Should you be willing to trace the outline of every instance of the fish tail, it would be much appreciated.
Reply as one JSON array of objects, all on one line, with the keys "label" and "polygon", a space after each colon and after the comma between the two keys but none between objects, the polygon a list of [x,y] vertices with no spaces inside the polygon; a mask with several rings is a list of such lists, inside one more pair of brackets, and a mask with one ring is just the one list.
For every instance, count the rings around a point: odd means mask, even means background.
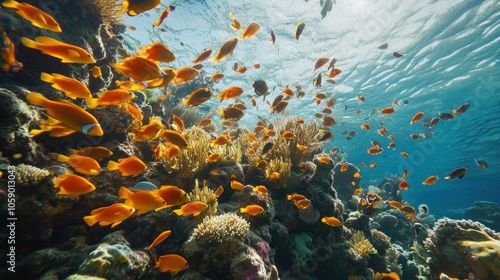
[{"label": "fish tail", "polygon": [[108,163],[107,167],[108,171],[117,170],[121,169],[120,168],[120,167],[119,163],[114,161],[110,160]]},{"label": "fish tail", "polygon": [[57,157],[56,159],[60,162],[67,162],[69,161],[69,157],[66,156],[61,154],[54,154],[58,156]]},{"label": "fish tail", "polygon": [[99,98],[87,98],[86,101],[87,105],[91,108],[94,108],[98,106],[99,104]]},{"label": "fish tail", "polygon": [[224,110],[222,108],[218,108],[218,112],[222,117],[224,114]]},{"label": "fish tail", "polygon": [[240,212],[242,213],[246,213],[246,211],[247,213],[246,208],[240,208]]},{"label": "fish tail", "polygon": [[92,226],[98,222],[98,220],[95,215],[91,215],[93,216],[86,216],[83,218],[85,222],[88,226]]},{"label": "fish tail", "polygon": [[180,216],[184,214],[183,213],[182,209],[175,209],[177,210],[173,210],[173,212]]},{"label": "fish tail", "polygon": [[32,40],[25,37],[22,37],[21,40],[22,44],[29,48],[35,49],[39,49],[40,44]]},{"label": "fish tail", "polygon": [[41,80],[49,83],[53,83],[52,82],[54,78],[55,77],[49,74],[50,73],[42,72],[41,75]]},{"label": "fish tail", "polygon": [[10,8],[17,8],[19,4],[17,1],[11,0],[6,0],[1,4],[5,7]]},{"label": "fish tail", "polygon": [[120,14],[124,13],[127,9],[129,5],[128,1],[123,1],[123,3],[122,3],[120,11],[117,13]]},{"label": "fish tail", "polygon": [[49,101],[49,100],[42,95],[42,94],[34,92],[31,92],[27,94],[26,98],[28,102],[34,105],[45,107],[46,102]]},{"label": "fish tail", "polygon": [[121,199],[128,199],[130,195],[131,193],[132,195],[132,191],[128,190],[126,187],[122,186],[121,186],[118,193],[118,197]]},{"label": "fish tail", "polygon": [[449,180],[450,178],[450,176],[445,176],[444,178],[445,180]]}]

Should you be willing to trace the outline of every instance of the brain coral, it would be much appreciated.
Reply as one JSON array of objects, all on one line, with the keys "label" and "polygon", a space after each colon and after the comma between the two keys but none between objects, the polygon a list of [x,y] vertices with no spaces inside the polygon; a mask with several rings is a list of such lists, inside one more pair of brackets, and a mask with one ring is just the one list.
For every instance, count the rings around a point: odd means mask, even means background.
[{"label": "brain coral", "polygon": [[219,215],[206,217],[203,221],[194,231],[189,240],[197,240],[200,244],[205,245],[217,243],[221,243],[229,239],[236,239],[243,240],[247,236],[250,227],[249,223],[239,216],[233,213],[228,213]]}]

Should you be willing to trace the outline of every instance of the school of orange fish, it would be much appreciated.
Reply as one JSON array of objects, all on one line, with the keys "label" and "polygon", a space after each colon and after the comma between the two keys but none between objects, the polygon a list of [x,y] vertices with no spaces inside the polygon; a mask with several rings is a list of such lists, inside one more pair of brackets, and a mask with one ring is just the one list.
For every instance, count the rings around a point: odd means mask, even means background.
[{"label": "school of orange fish", "polygon": [[[232,54],[240,40],[247,40],[260,31],[260,25],[253,21],[244,30],[238,19],[230,12],[230,27],[242,34],[224,42],[213,58],[211,50],[204,50],[199,56],[192,60],[193,66],[186,66],[176,69],[160,67],[160,63],[169,63],[177,59],[174,54],[165,44],[158,42],[140,47],[140,51],[109,65],[131,79],[117,82],[117,88],[101,92],[95,97],[81,81],[56,73],[41,73],[41,80],[51,84],[53,88],[63,92],[69,100],[84,99],[89,108],[100,106],[116,106],[128,112],[136,120],[129,132],[133,135],[132,141],[162,140],[152,147],[156,158],[176,156],[180,150],[188,148],[188,143],[182,135],[184,124],[180,117],[172,115],[172,123],[166,126],[159,117],[151,118],[146,126],[142,124],[143,114],[133,100],[135,96],[131,91],[165,87],[170,84],[175,86],[192,81],[199,73],[200,64],[205,61],[218,63]],[[188,194],[177,186],[163,185],[159,189],[143,190],[131,190],[124,186],[119,189],[118,196],[123,202],[93,210],[84,220],[88,226],[98,225],[115,227],[135,213],[139,215],[176,206],[181,208],[172,211],[181,216],[198,215],[208,207],[205,203],[198,201],[189,202]],[[97,119],[83,108],[67,100],[49,100],[39,93],[31,92],[26,97],[31,104],[46,108],[47,120],[40,120],[40,128],[29,132],[34,136],[47,132],[53,137],[62,137],[78,132],[101,137],[104,133]],[[25,37],[21,38],[22,45],[60,59],[64,63],[96,64],[96,60],[83,48],[40,35],[33,40]],[[106,147],[88,147],[77,150],[70,150],[71,155],[51,154],[52,158],[68,164],[78,173],[90,176],[100,175],[101,169],[99,161],[113,154]],[[4,7],[11,9],[37,27],[56,32],[62,32],[58,22],[48,14],[29,4],[9,0],[2,3]],[[59,190],[58,195],[76,197],[93,191],[97,188],[84,177],[70,173],[58,175],[53,186]],[[314,116],[320,118],[322,129],[318,131],[318,141],[323,142],[333,138],[333,133],[328,129],[337,123],[331,115],[336,99],[318,91],[314,96],[318,106],[325,100],[323,109]],[[265,141],[276,134],[271,124],[259,121],[253,132],[246,135],[252,142],[247,154],[255,154],[259,147],[261,155],[267,153],[275,144]],[[130,157],[108,162],[107,171],[119,171],[122,176],[137,176],[147,169],[147,165],[138,157]],[[8,36],[2,32],[2,70],[9,73],[17,73],[24,65],[16,60],[14,46]],[[162,272],[169,272],[173,275],[189,267],[187,261],[178,254],[159,256],[156,266]],[[147,1],[124,1],[120,12],[133,16],[157,8],[161,0]],[[283,113],[288,104],[288,100],[294,96],[300,98],[306,94],[302,91],[295,93],[288,85],[273,102],[266,101],[273,114]],[[240,120],[244,116],[245,104],[238,98],[234,105],[218,109],[223,125]],[[184,105],[194,107],[212,98],[213,94],[209,88],[198,88],[181,101]],[[353,193],[362,207],[382,208],[386,205],[378,194],[368,193],[359,199],[364,189],[356,188]],[[335,83],[334,78],[343,72],[335,66],[337,59],[321,58],[315,62],[314,73],[329,62],[326,82]],[[432,127],[440,120],[449,120],[469,109],[469,104],[464,104],[449,113],[442,113],[437,117],[432,118],[423,126]],[[221,102],[239,97],[245,92],[240,86],[230,86],[214,96]],[[414,206],[388,200],[387,205],[405,213],[407,218],[416,219]],[[286,197],[299,208],[306,209],[312,202],[301,194],[293,193]],[[258,79],[252,85],[257,96],[265,96],[269,94],[266,82]],[[175,8],[169,4],[152,25],[158,28]],[[241,213],[256,215],[263,213],[264,209],[258,205],[249,205],[240,209]],[[396,149],[395,137],[388,134],[388,129],[383,126],[376,131],[382,136],[387,136],[391,141],[387,148]],[[468,169],[460,166],[443,179],[463,178]],[[373,155],[381,154],[384,150],[376,140],[372,142],[366,153]],[[399,105],[395,99],[390,106],[377,110],[382,116],[394,113]],[[212,145],[225,145],[231,141],[231,137],[225,133],[212,140]],[[172,232],[166,229],[150,244],[149,249],[163,242]],[[320,220],[328,226],[341,226],[342,222],[337,217],[324,217]],[[399,279],[398,274],[377,272],[374,279]],[[406,180],[409,170],[405,170],[398,188],[405,191],[410,187]],[[298,22],[294,37],[298,41],[305,28],[305,23]],[[244,184],[231,177],[230,188],[242,191]],[[253,188],[254,192],[267,197],[269,189],[260,185]],[[94,79],[102,75],[99,66],[88,67]],[[322,71],[312,79],[316,89],[322,86]],[[418,112],[411,118],[410,125],[417,123],[424,117],[424,112]],[[432,174],[421,183],[425,185],[435,184],[439,178]],[[235,64],[233,70],[243,75],[248,67]],[[208,157],[208,162],[218,162],[220,155],[212,152]],[[215,72],[209,80],[216,81],[224,78],[224,74]],[[295,137],[294,133],[286,131],[280,136],[286,140]],[[431,136],[424,134],[410,134],[411,138],[415,140]],[[213,120],[205,119],[196,125],[201,127],[209,125]],[[330,157],[319,157],[319,163],[330,164]],[[486,162],[476,160],[476,164],[484,170],[488,167]],[[271,31],[269,41],[274,45],[277,39],[275,33]],[[350,166],[346,163],[341,163],[340,172],[346,172]],[[277,171],[268,176],[275,181],[281,177]],[[357,132],[342,131],[350,140]],[[363,130],[371,130],[370,125],[366,122],[360,125]],[[159,100],[169,100],[168,90],[166,95],[159,94]],[[216,192],[217,197],[225,190],[220,185]],[[297,144],[298,150],[307,150],[308,146]],[[356,96],[360,103],[366,101],[363,96]],[[252,105],[257,106],[256,98],[250,97]],[[378,49],[386,49],[388,45],[383,43]],[[360,172],[356,172],[353,178],[361,178]],[[373,160],[369,167],[375,168],[377,164]],[[403,56],[395,51],[394,57],[398,58]],[[402,151],[401,155],[407,159],[408,153]],[[305,122],[297,118],[297,126]],[[252,66],[259,70],[260,63]],[[339,148],[334,148],[331,152],[336,153]],[[134,26],[129,26],[129,30],[135,30]]]}]

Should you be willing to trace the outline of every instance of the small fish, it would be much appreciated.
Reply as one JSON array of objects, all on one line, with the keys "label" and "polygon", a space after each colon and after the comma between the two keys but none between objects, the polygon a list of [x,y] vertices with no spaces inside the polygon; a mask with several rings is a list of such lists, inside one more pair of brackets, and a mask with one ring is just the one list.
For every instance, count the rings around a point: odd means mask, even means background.
[{"label": "small fish", "polygon": [[59,189],[58,195],[67,195],[70,197],[76,197],[80,195],[89,193],[95,190],[97,188],[93,184],[86,179],[80,176],[73,174],[68,173],[57,176],[54,183],[54,187]]},{"label": "small fish", "polygon": [[395,108],[391,106],[392,107],[386,107],[378,111],[379,113],[384,114],[389,114],[394,113],[395,109]]},{"label": "small fish", "polygon": [[219,114],[221,115],[224,120],[237,121],[243,117],[244,116],[244,112],[240,109],[236,107],[229,107],[225,109],[221,108],[218,109]]},{"label": "small fish", "polygon": [[230,136],[225,134],[220,134],[216,139],[212,139],[211,142],[211,146],[220,146],[228,144],[231,140]]},{"label": "small fish", "polygon": [[253,216],[255,216],[264,212],[265,211],[261,206],[253,204],[254,205],[249,205],[243,208],[240,208],[240,212],[249,214]]},{"label": "small fish", "polygon": [[214,73],[210,79],[212,81],[217,81],[223,78],[225,75],[221,73]]},{"label": "small fish", "polygon": [[45,113],[51,117],[59,121],[69,128],[94,136],[102,136],[104,133],[100,125],[95,117],[78,106],[74,104],[64,100],[58,102],[49,100],[39,93],[31,92],[25,97],[29,103],[46,108]]},{"label": "small fish", "polygon": [[390,201],[388,202],[391,207],[398,209],[398,210],[402,208],[402,206],[400,202],[396,201]]},{"label": "small fish", "polygon": [[424,115],[424,113],[422,112],[417,112],[412,118],[410,122],[410,125],[414,123],[419,121]]},{"label": "small fish", "polygon": [[170,254],[168,255],[164,255],[160,256],[156,262],[156,263],[155,267],[159,269],[160,272],[168,272],[173,276],[177,274],[181,271],[186,269],[189,267],[188,263],[182,256],[175,254]]},{"label": "small fish", "polygon": [[259,23],[253,22],[247,26],[243,32],[241,36],[242,39],[245,40],[253,36],[259,31],[260,27]]},{"label": "small fish", "polygon": [[388,44],[386,43],[385,43],[381,45],[377,48],[380,49],[387,49],[388,48]]},{"label": "small fish", "polygon": [[141,181],[136,184],[131,188],[129,189],[132,191],[140,191],[138,190],[146,191],[158,190],[157,186],[147,181]]},{"label": "small fish", "polygon": [[137,15],[149,10],[153,9],[158,6],[161,2],[161,0],[124,0],[122,3],[121,8],[118,14],[122,14],[126,11],[129,16],[137,16]]},{"label": "small fish", "polygon": [[279,136],[282,138],[287,139],[291,139],[295,137],[295,134],[290,131],[286,131],[284,132]]},{"label": "small fish", "polygon": [[322,136],[318,141],[318,142],[322,142],[333,138],[333,134],[329,131],[327,131],[327,132],[322,135]]},{"label": "small fish", "polygon": [[419,140],[420,139],[419,135],[412,133],[414,134],[410,134],[410,137],[414,140]]},{"label": "small fish", "polygon": [[342,223],[338,218],[331,216],[333,217],[324,217],[320,220],[324,223],[330,226],[341,226],[342,224]]},{"label": "small fish", "polygon": [[163,21],[167,18],[170,13],[171,12],[175,10],[175,6],[169,5],[161,12],[160,16],[152,25],[156,27],[162,24]]},{"label": "small fish", "polygon": [[327,0],[323,2],[321,12],[322,18],[324,18],[327,14],[327,13],[331,11],[334,3],[334,0]]},{"label": "small fish", "polygon": [[398,52],[394,52],[393,55],[394,57],[399,58],[403,56],[403,55]]},{"label": "small fish", "polygon": [[135,212],[135,209],[122,203],[115,203],[115,204],[105,207],[98,208],[91,211],[90,216],[86,216],[83,218],[85,222],[88,226],[92,226],[97,223],[101,226],[111,225],[111,229],[121,223]]},{"label": "small fish", "polygon": [[488,165],[486,161],[474,159],[474,160],[477,165],[478,166],[483,169],[488,169]]},{"label": "small fish", "polygon": [[459,168],[454,169],[449,175],[444,177],[445,180],[453,179],[459,177],[457,178],[462,179],[467,171],[467,168],[463,167],[459,167]]},{"label": "small fish", "polygon": [[37,36],[34,41],[25,37],[21,37],[21,41],[26,47],[39,50],[43,53],[60,59],[62,63],[69,63],[92,64],[97,62],[95,60],[87,51],[80,47],[62,42],[52,38],[45,36]]},{"label": "small fish", "polygon": [[368,205],[373,207],[376,206],[381,202],[382,202],[382,197],[376,194],[368,194],[368,195],[360,200],[361,205],[364,206]]},{"label": "small fish", "polygon": [[237,31],[241,30],[241,24],[238,19],[237,20],[231,12],[230,11],[229,16],[233,21],[230,26],[233,29]]},{"label": "small fish", "polygon": [[174,70],[170,70],[169,73],[165,73],[165,69],[161,69],[155,62],[150,60],[145,57],[141,56],[131,56],[114,63],[109,63],[109,65],[118,71],[131,78],[137,81],[147,81],[154,80],[162,78],[166,75],[170,76],[170,75],[174,76],[177,74]]},{"label": "small fish", "polygon": [[151,44],[149,44],[146,48],[145,46],[141,46],[139,47],[148,60],[155,62],[160,62],[169,63],[175,60],[176,60],[176,58],[172,51],[170,50],[168,46],[159,41],[157,41]]},{"label": "small fish", "polygon": [[439,118],[444,119],[442,120],[447,120],[454,119],[454,115],[449,113],[439,113]]},{"label": "small fish", "polygon": [[7,0],[2,3],[4,7],[16,10],[16,12],[18,15],[31,22],[31,24],[37,27],[55,32],[62,32],[62,30],[57,22],[53,17],[41,10],[27,3],[20,3],[16,1],[11,0]]},{"label": "small fish", "polygon": [[438,177],[436,176],[430,176],[423,182],[421,183],[424,185],[431,185],[435,183],[438,179]]},{"label": "small fish", "polygon": [[209,162],[213,162],[211,163],[219,161],[220,157],[221,157],[220,154],[216,153],[213,153],[209,155],[207,159],[208,161]]},{"label": "small fish", "polygon": [[416,212],[414,208],[409,205],[403,205],[399,210],[408,214],[416,214]]},{"label": "small fish", "polygon": [[362,188],[358,188],[353,191],[353,195],[358,195],[362,193],[363,189]]},{"label": "small fish", "polygon": [[328,127],[332,126],[336,124],[336,122],[334,118],[330,116],[325,116],[324,118],[323,116],[322,124],[324,127]]},{"label": "small fish", "polygon": [[281,176],[279,172],[271,172],[271,175],[270,173],[269,178],[271,178],[273,180],[279,180]]},{"label": "small fish", "polygon": [[166,129],[168,130],[163,130],[160,134],[160,136],[169,142],[177,146],[182,149],[188,148],[188,143],[186,139],[178,132],[174,130],[170,130]]},{"label": "small fish", "polygon": [[175,213],[180,216],[188,216],[190,215],[197,216],[206,209],[208,208],[208,205],[200,201],[196,201],[185,204],[179,209],[174,210]]},{"label": "small fish", "polygon": [[305,23],[298,22],[297,27],[295,31],[295,37],[298,42],[299,38],[303,31],[305,27]]},{"label": "small fish", "polygon": [[209,61],[217,63],[228,56],[228,55],[232,54],[238,42],[238,38],[233,38],[228,40],[219,48],[217,55],[211,59]]},{"label": "small fish", "polygon": [[148,168],[147,167],[145,163],[143,162],[138,158],[134,156],[131,157],[118,159],[118,162],[117,162],[110,160],[107,167],[108,171],[119,170],[122,176],[132,176],[134,177],[138,175]]},{"label": "small fish", "polygon": [[164,206],[165,202],[161,197],[150,191],[144,191],[140,190],[136,191],[132,191],[123,186],[121,186],[118,192],[118,197],[125,200],[125,205],[132,207],[137,210],[139,210],[137,214],[140,215],[144,214],[148,212]]},{"label": "small fish", "polygon": [[159,244],[165,240],[171,233],[171,230],[167,230],[165,231],[164,231],[158,235],[148,248],[148,250],[151,250],[151,248]]},{"label": "small fish", "polygon": [[400,280],[399,276],[394,272],[386,273],[376,272],[378,273],[375,273],[373,280]]},{"label": "small fish", "polygon": [[317,88],[321,87],[322,77],[322,73],[320,73],[322,72],[318,73],[317,77],[313,78],[313,85],[316,89]]},{"label": "small fish", "polygon": [[192,60],[190,61],[195,64],[198,63],[199,63],[209,58],[212,53],[212,52],[211,48],[210,50],[207,50],[201,53],[196,59]]},{"label": "small fish", "polygon": [[200,72],[194,68],[189,66],[184,66],[174,70],[177,74],[172,82],[177,85],[181,84],[182,83],[188,82],[194,79]]},{"label": "small fish", "polygon": [[271,142],[267,142],[263,147],[261,153],[261,155],[263,155],[267,153],[274,145],[275,144]]},{"label": "small fish", "polygon": [[169,185],[163,185],[157,190],[153,190],[151,191],[152,193],[161,197],[165,203],[165,205],[159,208],[156,208],[155,211],[158,211],[172,206],[179,205],[185,203],[189,201],[189,195],[183,190],[175,186]]},{"label": "small fish", "polygon": [[340,69],[336,68],[332,68],[332,70],[328,73],[326,75],[327,77],[332,79],[337,76],[342,72]]},{"label": "small fish", "polygon": [[300,200],[294,201],[295,206],[298,208],[302,209],[306,209],[311,205],[311,201],[308,199],[302,199]]},{"label": "small fish", "polygon": [[273,30],[271,30],[271,39],[268,40],[272,43],[273,47],[274,46],[276,39],[276,38],[275,34]]},{"label": "small fish", "polygon": [[257,185],[259,186],[255,186],[252,190],[255,192],[259,193],[263,195],[267,195],[268,191],[266,187],[262,185]]},{"label": "small fish", "polygon": [[211,90],[208,88],[199,88],[191,93],[187,98],[183,99],[183,103],[187,106],[191,106],[192,107],[197,106],[205,102],[210,99],[213,94]]},{"label": "small fish", "polygon": [[86,103],[90,108],[94,108],[98,106],[106,106],[117,105],[122,103],[126,103],[130,101],[135,98],[135,95],[131,92],[121,89],[116,89],[112,90],[109,90],[98,93],[98,98],[90,98],[86,99]]},{"label": "small fish", "polygon": [[294,202],[306,199],[306,197],[300,194],[294,193],[295,194],[287,195],[287,200],[290,200]]},{"label": "small fish", "polygon": [[230,99],[231,98],[235,98],[239,96],[244,92],[243,88],[242,88],[238,86],[232,86],[230,87],[225,89],[215,96],[222,102],[224,100]]},{"label": "small fish", "polygon": [[243,190],[244,188],[244,184],[241,183],[235,180],[231,180],[230,185],[231,188],[235,190]]},{"label": "small fish", "polygon": [[469,109],[470,108],[470,104],[468,103],[467,103],[460,105],[456,110],[452,110],[452,114],[454,115],[458,115],[463,113]]},{"label": "small fish", "polygon": [[73,149],[69,149],[70,153],[73,155],[78,155],[83,156],[90,157],[96,160],[98,160],[111,156],[113,153],[108,149],[104,147],[98,146],[94,147],[90,147],[82,148],[78,150]]},{"label": "small fish", "polygon": [[408,185],[407,181],[404,180],[400,182],[399,185],[399,189],[404,190],[408,190],[409,188],[409,183]]},{"label": "small fish", "polygon": [[100,166],[98,162],[94,159],[90,157],[78,155],[74,155],[66,156],[59,154],[52,153],[49,155],[60,162],[66,162],[73,168],[78,172],[83,174],[95,176],[100,174]]},{"label": "small fish", "polygon": [[267,83],[263,80],[256,80],[252,85],[257,96],[263,96],[263,100],[265,101],[265,97],[269,94],[268,89]]},{"label": "small fish", "polygon": [[143,126],[139,129],[132,128],[130,131],[134,135],[133,142],[142,141],[149,139],[153,140],[159,137],[161,132],[167,128],[161,123],[161,119],[157,118],[150,118],[149,124]]},{"label": "small fish", "polygon": [[6,73],[16,73],[20,71],[24,64],[16,60],[16,52],[14,43],[10,39],[4,31],[0,27],[0,32],[1,38],[4,42],[0,42],[0,55],[1,53],[0,60],[0,68]]},{"label": "small fish", "polygon": [[94,66],[91,70],[92,76],[95,78],[102,77],[102,72],[100,67],[98,66]]},{"label": "small fish", "polygon": [[364,122],[366,123],[363,123],[360,127],[365,130],[370,130],[371,128],[371,127],[368,123]]},{"label": "small fish", "polygon": [[136,29],[136,27],[130,25],[126,27],[128,28],[128,29],[132,31],[135,31]]},{"label": "small fish", "polygon": [[405,158],[408,158],[408,153],[403,151],[404,152],[399,153]]},{"label": "small fish", "polygon": [[215,194],[217,198],[221,196],[220,195],[224,192],[224,188],[221,186],[220,186],[216,189]]},{"label": "small fish", "polygon": [[314,69],[314,72],[320,68],[327,63],[328,63],[329,59],[330,58],[320,58],[316,61]]}]

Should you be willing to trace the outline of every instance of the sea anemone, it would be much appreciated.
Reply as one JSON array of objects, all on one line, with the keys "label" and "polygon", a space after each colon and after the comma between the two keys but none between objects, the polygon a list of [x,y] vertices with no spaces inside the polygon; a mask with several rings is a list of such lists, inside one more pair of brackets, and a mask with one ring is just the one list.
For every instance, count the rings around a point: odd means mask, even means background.
[{"label": "sea anemone", "polygon": [[377,251],[370,242],[365,236],[363,232],[354,230],[352,236],[349,240],[350,246],[352,250],[362,257],[366,257],[371,254],[377,254]]},{"label": "sea anemone", "polygon": [[247,235],[251,225],[245,220],[239,216],[233,213],[220,214],[222,215],[204,217],[206,218],[199,224],[190,237],[190,240],[197,240],[201,245],[219,244],[229,240],[234,239],[242,241]]}]

